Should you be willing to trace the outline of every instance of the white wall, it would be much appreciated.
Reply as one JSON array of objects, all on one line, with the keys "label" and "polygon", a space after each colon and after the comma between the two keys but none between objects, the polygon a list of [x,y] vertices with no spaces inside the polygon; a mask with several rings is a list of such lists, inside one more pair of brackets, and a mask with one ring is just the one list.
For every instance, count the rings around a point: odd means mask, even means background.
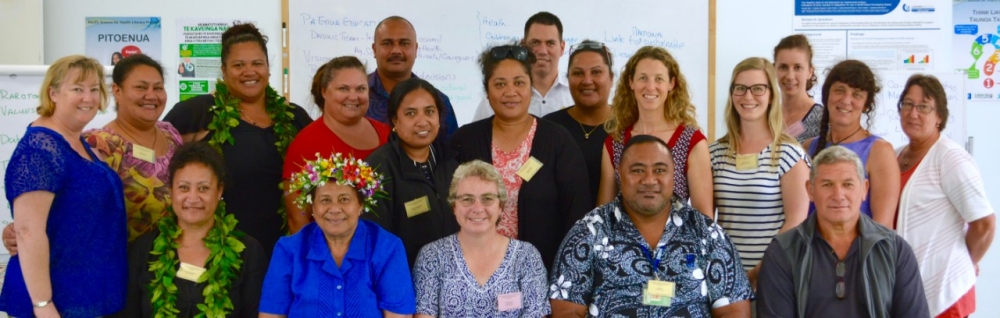
[{"label": "white wall", "polygon": [[[794,2],[790,0],[782,0],[780,4],[772,4],[779,1],[765,1],[717,0],[716,19],[717,23],[716,62],[716,136],[720,137],[726,133],[723,108],[726,102],[728,94],[726,90],[730,81],[733,67],[743,59],[752,56],[761,56],[773,60],[773,48],[781,38],[791,34],[794,14]],[[1000,128],[995,122],[998,104],[967,103],[966,114],[967,135],[974,137],[973,155],[984,177],[986,192],[995,211],[1000,211],[1000,166],[993,164],[1000,155],[1000,144],[995,141],[996,136],[1000,136]],[[980,263],[981,272],[977,285],[977,310],[973,317],[1000,317],[1000,303],[991,301],[995,296],[990,292],[1000,290],[1000,254],[995,250],[1000,249],[1000,244],[996,244]]]},{"label": "white wall", "polygon": [[168,1],[156,0],[91,0],[87,1],[69,0],[44,0],[44,10],[45,48],[44,63],[49,64],[61,57],[73,54],[84,54],[85,46],[85,17],[96,17],[157,16],[161,18],[162,32],[162,57],[161,64],[165,67],[166,87],[168,94],[168,109],[178,101],[177,84],[177,73],[170,70],[179,63],[176,24],[177,18],[216,18],[249,21],[255,21],[263,34],[269,37],[268,50],[271,71],[270,85],[281,92],[281,0],[243,0],[239,1],[173,0]]},{"label": "white wall", "polygon": [[43,38],[42,17],[43,9],[41,0],[0,0],[0,30],[4,30],[2,40],[5,49],[0,50],[0,65],[37,65],[43,62]]}]

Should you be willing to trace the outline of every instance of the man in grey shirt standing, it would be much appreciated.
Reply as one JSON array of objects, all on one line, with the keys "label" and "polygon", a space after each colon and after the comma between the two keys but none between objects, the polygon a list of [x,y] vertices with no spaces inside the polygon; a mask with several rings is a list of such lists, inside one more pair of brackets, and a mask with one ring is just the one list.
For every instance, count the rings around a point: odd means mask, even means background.
[{"label": "man in grey shirt standing", "polygon": [[811,200],[815,203],[816,209],[801,225],[777,236],[768,247],[762,260],[757,289],[757,317],[930,317],[917,262],[910,246],[892,230],[878,224],[860,213],[860,204],[867,193],[868,183],[864,177],[864,166],[855,153],[841,146],[833,146],[822,151],[814,159],[809,181],[805,184]]}]

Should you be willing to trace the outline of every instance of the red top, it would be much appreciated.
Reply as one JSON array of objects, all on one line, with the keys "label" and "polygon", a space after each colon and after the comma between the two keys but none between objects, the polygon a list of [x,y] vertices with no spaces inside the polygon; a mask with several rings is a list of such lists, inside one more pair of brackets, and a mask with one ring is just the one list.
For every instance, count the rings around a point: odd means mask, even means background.
[{"label": "red top", "polygon": [[[286,155],[281,179],[289,179],[292,173],[299,171],[302,165],[308,160],[316,160],[316,153],[328,158],[333,153],[339,152],[346,156],[350,154],[359,159],[366,159],[377,147],[370,149],[355,149],[347,144],[326,125],[321,117],[301,130],[289,146]],[[369,118],[365,117],[375,129],[379,139],[379,146],[386,143],[391,130],[387,125]]]},{"label": "red top", "polygon": [[[683,200],[687,200],[690,196],[687,177],[688,158],[695,145],[706,138],[699,130],[693,127],[684,125],[680,125],[674,132],[669,141],[666,141],[672,153],[675,164],[675,171],[674,178],[675,184],[674,193]],[[632,136],[631,131],[634,126],[629,126],[623,131],[623,135],[620,142],[614,140],[613,136],[609,135],[605,141],[605,147],[609,154],[614,168],[615,168],[616,184],[620,182],[617,170],[622,152],[625,146]]]}]

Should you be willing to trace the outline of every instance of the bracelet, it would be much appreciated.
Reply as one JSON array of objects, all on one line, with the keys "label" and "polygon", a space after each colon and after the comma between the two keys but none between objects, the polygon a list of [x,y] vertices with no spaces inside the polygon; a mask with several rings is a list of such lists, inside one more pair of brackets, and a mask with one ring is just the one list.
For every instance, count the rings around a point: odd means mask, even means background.
[{"label": "bracelet", "polygon": [[51,300],[47,300],[45,301],[41,301],[33,304],[34,307],[37,308],[42,308],[47,306],[53,302]]}]

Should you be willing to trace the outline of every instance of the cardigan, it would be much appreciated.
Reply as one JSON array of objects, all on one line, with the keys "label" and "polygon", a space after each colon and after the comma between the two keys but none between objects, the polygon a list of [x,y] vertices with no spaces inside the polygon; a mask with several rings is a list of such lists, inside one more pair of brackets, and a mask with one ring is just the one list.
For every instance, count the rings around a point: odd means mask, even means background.
[{"label": "cardigan", "polygon": [[[435,143],[432,155],[436,160],[433,168],[433,182],[427,179],[420,167],[416,166],[401,147],[399,139],[394,133],[389,141],[369,155],[368,162],[378,172],[385,175],[384,188],[388,194],[388,198],[379,198],[372,212],[362,214],[362,218],[371,220],[402,239],[405,248],[409,265],[412,267],[420,250],[423,246],[454,233],[458,231],[458,225],[448,201],[449,189],[453,175],[457,167],[457,162],[446,154],[446,148]],[[410,216],[406,209],[406,204],[410,202],[418,202],[426,199],[428,211]]]},{"label": "cardigan", "polygon": [[[955,303],[972,288],[976,280],[975,270],[965,242],[965,224],[995,213],[986,196],[981,175],[972,156],[959,145],[942,135],[926,154],[901,192],[897,228],[898,233],[912,245],[919,264],[930,311],[933,317],[943,312]],[[897,157],[906,146],[896,149]]]},{"label": "cardigan", "polygon": [[[530,155],[543,164],[530,180],[522,183],[520,194],[518,201],[518,239],[528,242],[538,248],[546,268],[551,268],[560,243],[570,227],[586,213],[594,208],[594,200],[591,196],[588,184],[588,174],[583,156],[570,134],[561,125],[535,117],[537,125]],[[492,164],[492,117],[471,123],[462,127],[451,137],[450,146],[458,161],[462,163],[477,159]]]}]

